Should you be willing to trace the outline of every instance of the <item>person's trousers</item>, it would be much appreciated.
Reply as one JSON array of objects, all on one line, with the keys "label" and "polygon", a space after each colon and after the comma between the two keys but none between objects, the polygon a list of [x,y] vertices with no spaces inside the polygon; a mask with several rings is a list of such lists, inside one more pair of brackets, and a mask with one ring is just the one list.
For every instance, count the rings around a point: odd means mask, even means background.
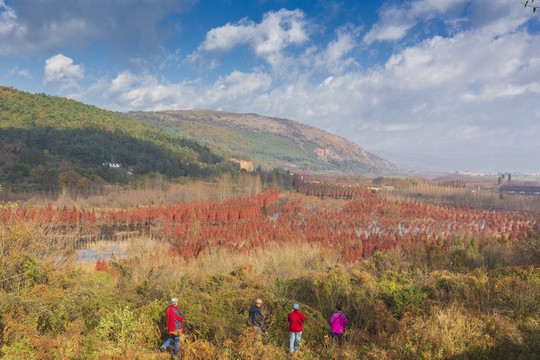
[{"label": "person's trousers", "polygon": [[330,345],[332,345],[333,341],[333,340],[336,336],[338,339],[339,345],[342,345],[343,337],[343,333],[338,333],[330,332]]},{"label": "person's trousers", "polygon": [[177,355],[179,351],[179,346],[180,336],[175,336],[171,335],[162,346],[163,349],[166,349],[172,342],[174,345],[174,354]]},{"label": "person's trousers", "polygon": [[255,345],[258,340],[259,336],[261,335],[262,331],[261,327],[255,326],[255,331],[254,338],[252,344],[253,345]]},{"label": "person's trousers", "polygon": [[290,332],[290,337],[289,352],[292,353],[295,351],[299,351],[302,333],[303,332]]}]

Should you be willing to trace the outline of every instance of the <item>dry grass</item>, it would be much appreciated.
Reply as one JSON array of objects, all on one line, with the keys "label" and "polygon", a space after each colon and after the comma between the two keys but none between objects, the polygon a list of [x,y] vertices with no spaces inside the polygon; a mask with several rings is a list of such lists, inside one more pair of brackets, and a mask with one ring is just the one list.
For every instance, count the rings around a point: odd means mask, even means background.
[{"label": "dry grass", "polygon": [[266,249],[256,249],[249,253],[245,254],[232,254],[225,250],[217,248],[211,249],[203,256],[195,260],[188,265],[187,271],[196,274],[205,274],[230,273],[242,265],[251,264],[253,274],[271,276],[287,279],[298,277],[309,272],[316,271],[324,271],[329,267],[337,264],[339,259],[336,254],[328,252],[320,247],[315,245],[287,243],[282,245],[274,244],[270,244]]},{"label": "dry grass", "polygon": [[[180,274],[196,279],[210,275],[219,274],[227,274],[247,266],[250,274],[286,279],[296,278],[314,272],[324,272],[329,268],[339,263],[338,255],[329,252],[315,245],[289,243],[282,245],[272,244],[264,249],[260,248],[244,254],[236,254],[220,248],[212,248],[206,253],[195,259],[187,260],[177,256],[171,256],[169,252],[169,245],[165,242],[161,242],[138,236],[130,241],[118,242],[113,249],[109,242],[98,242],[88,247],[97,254],[103,254],[103,258],[109,258],[111,252],[123,258],[132,259],[137,263],[132,268],[130,276],[132,281],[136,283],[143,281],[151,274],[152,281],[156,281],[164,285],[177,281]],[[81,268],[91,271],[95,268],[97,256],[90,260],[82,260],[78,262]]]},{"label": "dry grass", "polygon": [[132,208],[136,206],[164,205],[188,202],[209,201],[224,201],[232,197],[249,196],[259,193],[263,190],[259,175],[241,173],[236,177],[225,176],[216,182],[186,180],[182,183],[171,183],[164,179],[159,178],[128,186],[105,185],[82,192],[65,190],[54,193],[16,193],[5,191],[1,193],[3,199],[21,204],[26,204],[29,208],[40,207],[46,207],[49,203],[54,207],[60,208],[64,206],[89,209],[94,208]]},{"label": "dry grass", "polygon": [[126,188],[118,186],[105,186],[102,190],[85,193],[77,193],[65,191],[55,194],[35,194],[25,199],[23,195],[19,194],[21,200],[26,203],[28,207],[45,207],[49,202],[52,206],[61,208],[65,205],[70,208],[74,207],[90,209],[91,208],[131,208],[137,205],[143,206],[154,205],[163,205],[175,203],[217,200],[220,196],[219,192],[215,184],[198,182],[183,184],[168,184],[168,183],[148,185],[143,185],[132,188]]},{"label": "dry grass", "polygon": [[[484,324],[481,320],[469,314],[461,307],[456,305],[452,305],[444,309],[437,309],[431,316],[425,317],[419,317],[412,320],[412,324],[406,328],[408,335],[409,345],[407,350],[418,356],[423,356],[436,359],[450,358],[455,357],[465,352],[469,349],[485,343],[483,328]],[[401,347],[396,345],[397,348]]]}]

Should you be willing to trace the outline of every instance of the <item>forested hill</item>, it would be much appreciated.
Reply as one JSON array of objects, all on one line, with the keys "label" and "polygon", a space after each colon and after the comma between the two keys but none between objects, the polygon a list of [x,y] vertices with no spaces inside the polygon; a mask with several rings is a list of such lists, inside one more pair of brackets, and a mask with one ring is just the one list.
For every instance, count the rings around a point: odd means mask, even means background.
[{"label": "forested hill", "polygon": [[0,87],[0,183],[9,186],[30,186],[37,189],[49,189],[66,186],[86,187],[94,181],[121,181],[132,175],[142,175],[152,172],[158,172],[171,177],[187,175],[210,175],[228,166],[222,163],[222,158],[197,142],[146,124],[110,111],[103,110],[77,101],[41,94],[30,94],[7,87]]},{"label": "forested hill", "polygon": [[397,171],[394,165],[387,161],[367,152],[355,143],[322,130],[291,120],[268,117],[252,114],[243,114],[205,110],[177,110],[175,111],[143,112],[132,112],[127,115],[145,122],[192,138],[219,149],[230,156],[252,161],[255,166],[260,165],[267,168],[280,167],[293,170],[332,171],[347,173],[362,173],[383,174]]}]

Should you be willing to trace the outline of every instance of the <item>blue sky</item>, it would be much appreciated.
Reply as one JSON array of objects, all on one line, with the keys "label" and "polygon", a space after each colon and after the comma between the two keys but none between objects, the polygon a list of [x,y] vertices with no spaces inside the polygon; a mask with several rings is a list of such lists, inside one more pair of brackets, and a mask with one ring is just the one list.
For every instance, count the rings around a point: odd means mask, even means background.
[{"label": "blue sky", "polygon": [[311,1],[233,0],[0,0],[0,84],[33,93],[38,92],[68,97],[114,111],[181,109],[210,109],[288,118],[326,130],[355,142],[367,150],[403,166],[440,170],[503,171],[540,172],[540,109],[537,104],[540,88],[540,18],[518,0]]}]

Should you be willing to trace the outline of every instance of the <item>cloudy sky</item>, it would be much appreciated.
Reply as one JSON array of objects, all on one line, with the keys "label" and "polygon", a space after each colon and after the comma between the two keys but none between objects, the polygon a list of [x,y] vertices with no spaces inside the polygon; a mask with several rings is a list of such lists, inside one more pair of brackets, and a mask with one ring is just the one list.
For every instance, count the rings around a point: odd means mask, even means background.
[{"label": "cloudy sky", "polygon": [[0,84],[33,93],[38,92],[68,97],[114,111],[181,109],[210,109],[288,118],[326,130],[355,142],[367,150],[405,167],[445,170],[509,171],[540,172],[540,108],[538,104],[540,89],[540,15],[525,8],[520,0],[407,0],[382,1],[192,0],[0,0]]}]

